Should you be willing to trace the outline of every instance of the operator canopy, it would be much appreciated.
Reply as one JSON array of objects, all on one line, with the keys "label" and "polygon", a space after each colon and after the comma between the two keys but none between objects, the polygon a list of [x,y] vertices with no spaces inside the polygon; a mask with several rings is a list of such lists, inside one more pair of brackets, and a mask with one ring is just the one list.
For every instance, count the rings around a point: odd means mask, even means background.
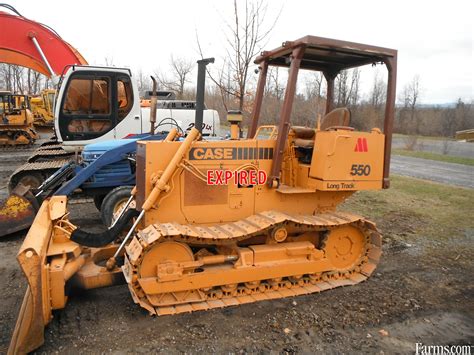
[{"label": "operator canopy", "polygon": [[304,53],[301,60],[300,68],[309,70],[320,71],[327,73],[336,73],[342,70],[374,63],[386,62],[386,59],[396,57],[397,50],[357,43],[337,40],[313,36],[306,36],[297,40],[283,42],[282,46],[270,51],[264,51],[256,58],[255,63],[259,64],[265,61],[272,66],[289,67],[291,63],[291,59],[292,51],[298,47],[305,47]]}]

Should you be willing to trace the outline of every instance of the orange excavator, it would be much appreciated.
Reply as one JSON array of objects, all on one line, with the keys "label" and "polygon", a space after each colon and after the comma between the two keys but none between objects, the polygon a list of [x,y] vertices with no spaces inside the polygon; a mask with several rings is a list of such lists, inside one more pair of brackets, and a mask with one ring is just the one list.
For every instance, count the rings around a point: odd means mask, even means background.
[{"label": "orange excavator", "polygon": [[[0,6],[10,12],[0,11],[0,26],[2,30],[0,34],[0,62],[29,68],[43,74],[51,79],[56,85],[59,77],[66,66],[77,64],[87,64],[87,62],[78,51],[65,41],[53,30],[47,26],[26,18],[10,5],[1,3]],[[8,145],[28,144],[34,141],[37,137],[34,127],[34,119],[24,119],[21,123],[5,121],[1,128],[0,133]],[[46,151],[35,155],[48,155],[54,157],[55,153],[50,153],[53,143],[49,143],[47,148],[41,149]],[[26,138],[20,139],[13,139],[10,137],[16,137],[19,133]]]},{"label": "orange excavator", "polygon": [[77,50],[59,36],[54,30],[47,26],[37,22],[28,19],[23,16],[14,8],[7,4],[0,4],[0,6],[9,10],[15,14],[0,11],[0,26],[2,30],[0,33],[0,62],[26,67],[41,73],[54,80],[63,72],[64,68],[70,65],[78,64],[87,65],[87,61],[83,57]]}]

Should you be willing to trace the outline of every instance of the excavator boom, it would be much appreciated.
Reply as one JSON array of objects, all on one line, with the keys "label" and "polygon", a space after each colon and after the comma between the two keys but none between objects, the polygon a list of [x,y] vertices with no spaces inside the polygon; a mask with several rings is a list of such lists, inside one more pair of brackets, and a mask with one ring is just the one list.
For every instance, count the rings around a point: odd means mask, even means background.
[{"label": "excavator boom", "polygon": [[0,62],[5,63],[23,66],[44,74],[48,77],[61,74],[65,66],[69,65],[78,64],[86,65],[88,63],[79,52],[68,43],[61,38],[55,31],[42,24],[26,18],[22,16],[15,10],[7,5],[2,5],[17,14],[11,14],[6,12],[0,11],[0,41]]}]

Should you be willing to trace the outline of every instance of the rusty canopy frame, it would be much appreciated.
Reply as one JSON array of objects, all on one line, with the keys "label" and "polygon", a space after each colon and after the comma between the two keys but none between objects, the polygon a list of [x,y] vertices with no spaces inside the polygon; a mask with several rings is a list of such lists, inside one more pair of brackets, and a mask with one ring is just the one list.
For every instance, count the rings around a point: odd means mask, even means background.
[{"label": "rusty canopy frame", "polygon": [[280,114],[277,140],[272,169],[269,179],[270,184],[279,180],[283,154],[290,127],[290,117],[296,89],[296,85],[299,69],[322,71],[327,82],[327,90],[326,113],[330,112],[334,107],[334,81],[340,71],[365,65],[381,63],[385,64],[388,72],[386,104],[383,132],[385,136],[383,182],[383,188],[389,188],[389,173],[396,89],[397,51],[392,49],[313,36],[307,36],[297,40],[284,42],[282,46],[271,51],[264,51],[256,58],[255,63],[259,65],[260,71],[254,105],[251,117],[251,125],[247,136],[253,139],[256,133],[262,104],[265,85],[269,66],[285,67],[289,68],[289,72],[283,105]]}]

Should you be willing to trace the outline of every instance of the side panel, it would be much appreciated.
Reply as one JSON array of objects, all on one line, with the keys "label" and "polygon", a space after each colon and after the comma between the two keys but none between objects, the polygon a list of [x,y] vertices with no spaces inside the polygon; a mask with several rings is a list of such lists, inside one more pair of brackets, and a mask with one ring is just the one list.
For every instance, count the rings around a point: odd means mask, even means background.
[{"label": "side panel", "polygon": [[[223,185],[208,185],[207,180],[208,171],[217,171],[232,172],[242,169],[257,169],[269,175],[275,146],[275,140],[221,141],[200,141],[193,144],[185,163],[187,169],[178,169],[170,183],[170,191],[162,194],[157,204],[145,214],[143,225],[172,222],[182,223],[209,224],[220,223],[238,220],[260,212],[270,210],[291,211],[295,213],[308,214],[325,211],[334,210],[337,204],[349,196],[352,192],[327,192],[314,190],[304,193],[283,193],[274,188],[269,188],[266,184],[247,186],[237,183],[232,179]],[[141,206],[153,188],[152,182],[166,167],[181,143],[177,142],[144,142],[138,142],[137,157],[137,205]],[[211,176],[215,183],[216,176]]]},{"label": "side panel", "polygon": [[309,177],[316,180],[315,182],[317,190],[351,190],[380,189],[382,185],[383,173],[384,135],[377,131],[369,132],[355,132],[343,130],[337,130],[335,131],[326,131],[318,132],[316,136]]}]

